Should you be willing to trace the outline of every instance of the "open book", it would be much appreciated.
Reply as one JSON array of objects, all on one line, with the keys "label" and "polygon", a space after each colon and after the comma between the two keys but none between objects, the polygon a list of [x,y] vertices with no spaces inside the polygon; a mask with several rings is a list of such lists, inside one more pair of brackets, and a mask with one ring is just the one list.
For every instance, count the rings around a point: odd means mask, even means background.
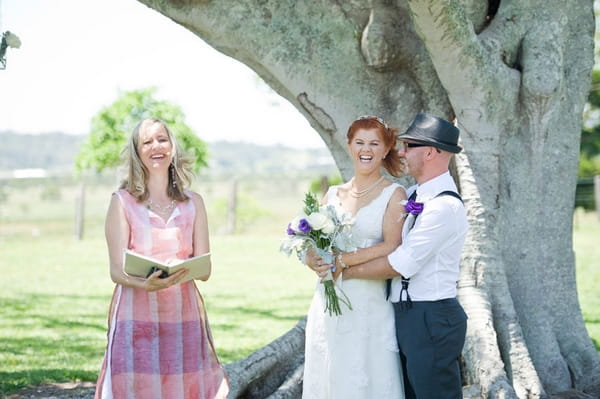
[{"label": "open book", "polygon": [[145,278],[157,270],[155,268],[161,269],[165,272],[161,277],[166,277],[171,274],[176,272],[181,269],[188,269],[187,273],[181,282],[209,275],[211,265],[210,260],[210,253],[205,254],[183,260],[179,263],[169,265],[150,257],[139,254],[129,250],[124,250],[124,255],[123,268],[126,273],[133,276],[141,277]]}]

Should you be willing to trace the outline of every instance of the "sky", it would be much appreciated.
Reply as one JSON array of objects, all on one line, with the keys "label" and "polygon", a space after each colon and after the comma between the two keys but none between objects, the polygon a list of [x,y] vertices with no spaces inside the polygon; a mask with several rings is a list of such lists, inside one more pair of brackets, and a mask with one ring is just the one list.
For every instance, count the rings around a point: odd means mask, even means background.
[{"label": "sky", "polygon": [[9,48],[6,55],[7,68],[0,71],[0,131],[10,130],[22,133],[40,133],[58,131],[73,134],[88,134],[92,117],[103,107],[112,104],[122,92],[156,86],[155,99],[168,101],[181,107],[186,116],[186,123],[204,140],[246,141],[261,144],[277,143],[300,148],[324,147],[321,138],[293,106],[268,88],[253,71],[241,63],[216,51],[194,34],[162,15],[135,0],[0,0],[0,31],[9,30],[17,35],[22,43],[19,49]]}]

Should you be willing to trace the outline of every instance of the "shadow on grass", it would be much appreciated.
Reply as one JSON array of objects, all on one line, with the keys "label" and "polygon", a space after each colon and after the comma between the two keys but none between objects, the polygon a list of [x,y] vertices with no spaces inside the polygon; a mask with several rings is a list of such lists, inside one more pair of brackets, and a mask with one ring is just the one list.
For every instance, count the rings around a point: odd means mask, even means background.
[{"label": "shadow on grass", "polygon": [[303,317],[306,314],[300,313],[295,314],[289,313],[284,315],[280,315],[286,311],[282,309],[264,309],[248,306],[224,306],[216,304],[212,304],[208,310],[209,316],[210,318],[210,313],[219,313],[226,314],[231,317],[239,315],[244,316],[253,315],[262,318],[283,321],[296,321]]},{"label": "shadow on grass", "polygon": [[[38,328],[61,329],[70,330],[79,328],[105,331],[107,327],[106,314],[110,297],[100,296],[92,297],[81,295],[63,295],[31,294],[16,298],[0,298],[1,317],[4,325],[17,329],[27,329],[34,325]],[[96,305],[101,301],[106,304],[103,308]],[[90,306],[92,304],[97,306]]]},{"label": "shadow on grass", "polygon": [[0,397],[4,397],[8,395],[16,393],[20,389],[32,385],[36,386],[44,383],[77,381],[96,382],[97,378],[97,371],[74,370],[73,369],[40,369],[12,372],[4,372],[0,371]]},{"label": "shadow on grass", "polygon": [[77,381],[77,380],[95,382],[105,347],[106,320],[109,298],[103,296],[67,295],[36,294],[23,294],[16,297],[0,297],[0,323],[3,327],[0,331],[0,397],[13,393],[23,387],[54,382]]},{"label": "shadow on grass", "polygon": [[23,338],[19,337],[3,337],[2,342],[2,351],[0,354],[0,359],[5,359],[0,366],[0,371],[13,365],[18,369],[20,356],[36,357],[39,359],[53,359],[53,361],[73,361],[79,359],[86,359],[101,358],[104,353],[105,343],[93,338],[64,334],[57,338],[48,338],[37,335]]}]

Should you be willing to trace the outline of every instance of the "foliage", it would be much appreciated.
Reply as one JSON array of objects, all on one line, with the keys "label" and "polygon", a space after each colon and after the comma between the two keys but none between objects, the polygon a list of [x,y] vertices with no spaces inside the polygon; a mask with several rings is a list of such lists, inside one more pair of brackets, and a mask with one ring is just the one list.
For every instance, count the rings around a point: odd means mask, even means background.
[{"label": "foliage", "polygon": [[[269,217],[271,213],[268,209],[264,207],[255,199],[251,196],[242,192],[238,192],[237,196],[236,219],[236,234],[252,232],[254,226],[262,218]],[[227,223],[229,204],[227,198],[220,198],[213,201],[208,205],[212,215],[211,222],[217,226],[225,226]],[[225,231],[224,227],[220,231]]]},{"label": "foliage", "polygon": [[101,109],[97,115],[92,118],[90,135],[84,144],[76,160],[76,170],[81,171],[91,169],[99,171],[119,165],[121,153],[131,132],[141,119],[148,117],[157,117],[166,123],[178,139],[183,147],[195,160],[195,170],[198,171],[203,167],[207,166],[207,157],[206,144],[196,136],[190,127],[185,124],[183,111],[177,106],[164,101],[156,100],[153,96],[156,88],[148,88],[123,93],[114,103]]},{"label": "foliage", "polygon": [[580,153],[579,166],[579,172],[578,176],[581,178],[591,177],[596,175],[600,175],[600,153],[591,156],[583,151]]},{"label": "foliage", "polygon": [[342,177],[338,174],[331,177],[327,176],[323,176],[317,179],[312,180],[310,183],[310,187],[309,191],[313,193],[318,193],[322,196],[325,195],[324,189],[324,182],[325,178],[327,187],[333,186],[335,185],[339,185],[343,183]]},{"label": "foliage", "polygon": [[589,177],[587,178],[580,178],[577,184],[575,198],[575,206],[576,208],[580,207],[586,210],[596,210],[595,191],[595,185],[594,178]]},{"label": "foliage", "polygon": [[57,201],[61,199],[61,193],[60,186],[56,183],[52,182],[52,183],[45,184],[40,194],[40,199],[46,201]]},{"label": "foliage", "polygon": [[584,115],[586,122],[582,131],[580,149],[579,178],[592,177],[595,175],[600,175],[600,70],[594,70],[592,73],[592,87],[588,96],[588,109]]},{"label": "foliage", "polygon": [[0,42],[0,70],[6,69],[6,62],[7,64],[6,56],[6,52],[8,48],[20,48],[21,44],[19,37],[15,34],[9,31],[4,31],[2,35]]}]

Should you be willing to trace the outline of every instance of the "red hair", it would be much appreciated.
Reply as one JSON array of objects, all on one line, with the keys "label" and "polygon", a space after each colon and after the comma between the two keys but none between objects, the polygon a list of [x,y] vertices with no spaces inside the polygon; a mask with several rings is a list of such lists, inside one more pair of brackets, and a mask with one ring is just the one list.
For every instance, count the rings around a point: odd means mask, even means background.
[{"label": "red hair", "polygon": [[402,174],[402,167],[401,160],[396,149],[398,129],[389,127],[387,123],[381,118],[374,116],[364,116],[355,120],[349,127],[347,133],[347,142],[350,143],[358,130],[362,129],[369,130],[377,130],[388,152],[382,162],[383,167],[393,176],[398,177]]}]

